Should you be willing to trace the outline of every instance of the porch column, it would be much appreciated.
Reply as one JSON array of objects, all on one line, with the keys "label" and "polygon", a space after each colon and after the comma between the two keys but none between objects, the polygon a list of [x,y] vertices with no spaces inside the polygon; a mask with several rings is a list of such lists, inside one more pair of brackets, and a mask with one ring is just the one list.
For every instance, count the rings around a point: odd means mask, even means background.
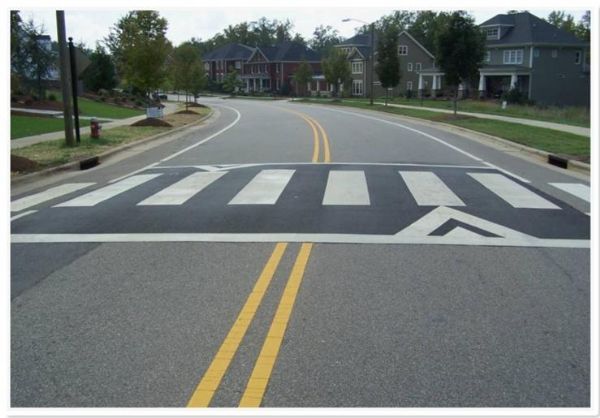
[{"label": "porch column", "polygon": [[511,75],[510,88],[513,89],[517,87],[517,75],[518,74],[514,73],[512,74]]},{"label": "porch column", "polygon": [[421,98],[423,94],[423,78],[422,74],[419,74],[418,87],[418,94],[419,98]]},{"label": "porch column", "polygon": [[434,99],[436,96],[436,92],[438,88],[437,79],[437,75],[433,75],[432,77],[432,81],[431,94]]},{"label": "porch column", "polygon": [[464,83],[462,82],[460,82],[458,86],[458,97],[460,98],[464,98],[465,89],[464,87]]},{"label": "porch column", "polygon": [[250,79],[247,78],[246,81],[246,93],[249,93],[250,91]]},{"label": "porch column", "polygon": [[480,74],[479,85],[478,89],[480,98],[483,98],[485,95],[485,85],[486,87],[485,79],[485,75],[481,73]]}]

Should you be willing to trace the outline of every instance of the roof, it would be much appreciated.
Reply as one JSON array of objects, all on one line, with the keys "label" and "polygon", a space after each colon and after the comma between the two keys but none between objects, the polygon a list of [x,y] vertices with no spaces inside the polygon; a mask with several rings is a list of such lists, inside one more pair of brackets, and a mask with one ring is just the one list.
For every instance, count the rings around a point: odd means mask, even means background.
[{"label": "roof", "polygon": [[258,48],[268,60],[272,62],[291,61],[300,61],[304,60],[309,61],[320,61],[321,58],[319,54],[313,50],[306,47],[301,43],[292,41],[285,41],[273,46],[261,47]]},{"label": "roof", "polygon": [[204,61],[209,60],[246,60],[251,56],[254,51],[254,48],[244,45],[236,43],[231,43],[223,46],[215,50],[209,52],[204,55],[203,58]]},{"label": "roof", "polygon": [[488,46],[508,44],[551,44],[586,45],[587,43],[581,40],[574,35],[547,22],[528,12],[512,14],[503,14],[497,15],[479,25],[483,27],[498,25],[510,25],[506,33],[498,40],[486,40]]},{"label": "roof", "polygon": [[[353,46],[354,45],[360,45],[369,47],[371,44],[371,37],[370,33],[366,33],[368,34],[358,34],[338,44],[342,46],[345,45]],[[375,34],[375,38],[374,40],[376,45],[377,39],[377,34]]]}]

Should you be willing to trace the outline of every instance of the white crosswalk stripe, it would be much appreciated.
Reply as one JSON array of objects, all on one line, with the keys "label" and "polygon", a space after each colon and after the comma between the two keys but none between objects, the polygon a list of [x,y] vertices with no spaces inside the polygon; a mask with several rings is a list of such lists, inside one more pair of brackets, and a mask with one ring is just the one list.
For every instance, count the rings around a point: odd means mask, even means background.
[{"label": "white crosswalk stripe", "polygon": [[287,185],[296,170],[276,169],[278,170],[262,170],[228,203],[231,205],[240,205],[247,204],[252,205],[259,204],[272,205],[276,203],[279,197]]},{"label": "white crosswalk stripe", "polygon": [[96,183],[68,183],[62,185],[50,188],[46,190],[11,202],[11,211],[15,212],[20,211],[39,204],[76,191],[93,185]]},{"label": "white crosswalk stripe", "polygon": [[181,205],[228,172],[196,172],[153,195],[139,203],[138,206],[155,205]]},{"label": "white crosswalk stripe", "polygon": [[399,171],[411,194],[419,206],[465,206],[464,202],[455,194],[448,187],[435,173],[426,171]]},{"label": "white crosswalk stripe", "polygon": [[322,203],[324,205],[370,205],[370,199],[365,175],[364,171],[355,171],[332,170],[329,174],[325,191]]},{"label": "white crosswalk stripe", "polygon": [[144,175],[140,175],[132,176],[113,184],[104,187],[54,206],[56,207],[85,207],[92,206],[116,196],[155,178],[162,174],[146,174]]},{"label": "white crosswalk stripe", "polygon": [[590,187],[586,185],[577,183],[548,183],[557,188],[577,197],[590,203]]},{"label": "white crosswalk stripe", "polygon": [[515,208],[540,209],[560,209],[559,207],[533,192],[501,174],[489,173],[466,173],[492,192]]}]

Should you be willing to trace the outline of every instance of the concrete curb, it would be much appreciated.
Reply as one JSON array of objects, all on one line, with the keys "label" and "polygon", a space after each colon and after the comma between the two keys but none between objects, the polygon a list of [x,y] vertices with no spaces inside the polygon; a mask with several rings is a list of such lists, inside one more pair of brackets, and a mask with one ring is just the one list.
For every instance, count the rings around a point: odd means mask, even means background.
[{"label": "concrete curb", "polygon": [[[455,133],[468,133],[486,139],[500,143],[517,151],[525,152],[539,158],[540,156],[547,161],[550,155],[555,156],[555,154],[524,145],[502,138],[465,128],[441,122],[437,122],[405,115],[400,115],[376,110],[357,108],[358,109],[370,111],[410,120],[423,125],[433,127],[444,128]],[[590,164],[585,163],[577,160],[568,159],[568,169],[572,169],[578,171],[582,171],[588,174],[590,173]],[[346,106],[342,105],[337,107],[354,108],[351,106]],[[320,103],[302,102],[310,104],[322,104]],[[337,105],[329,103],[325,105],[336,106]],[[461,136],[471,139],[463,135]]]},{"label": "concrete curb", "polygon": [[214,109],[211,108],[209,113],[199,120],[187,125],[175,128],[172,130],[147,137],[110,149],[98,155],[86,157],[85,159],[79,160],[48,168],[40,171],[27,174],[11,179],[11,186],[28,182],[29,181],[55,172],[64,171],[69,171],[78,168],[81,161],[91,158],[98,158],[100,163],[109,157],[136,146],[158,139],[165,137],[184,130],[199,124],[211,117],[214,113]]}]

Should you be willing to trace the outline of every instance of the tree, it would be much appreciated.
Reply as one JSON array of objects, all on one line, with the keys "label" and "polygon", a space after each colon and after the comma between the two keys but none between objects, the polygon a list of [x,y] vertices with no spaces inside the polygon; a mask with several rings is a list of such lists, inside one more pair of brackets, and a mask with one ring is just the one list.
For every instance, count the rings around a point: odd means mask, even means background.
[{"label": "tree", "polygon": [[386,96],[385,104],[387,105],[388,91],[387,89],[395,87],[399,84],[401,76],[400,69],[400,65],[398,53],[398,46],[399,28],[395,25],[390,25],[385,28],[378,40],[377,50],[378,60],[375,69],[382,86],[386,89]]},{"label": "tree", "polygon": [[[205,80],[205,76],[201,60],[198,49],[191,42],[184,42],[173,50],[169,66],[174,88],[177,90],[183,90],[187,93],[194,93],[194,97],[204,85]],[[187,109],[187,99],[186,101],[186,111]]]},{"label": "tree", "polygon": [[105,40],[106,45],[114,57],[119,73],[124,80],[147,96],[150,91],[159,87],[166,76],[166,60],[171,48],[171,43],[166,39],[167,20],[161,17],[157,11],[130,11],[114,26]]},{"label": "tree", "polygon": [[96,50],[89,54],[90,64],[84,71],[81,77],[86,88],[86,89],[97,92],[101,89],[109,90],[114,88],[117,84],[116,72],[114,64],[111,57],[101,45],[97,43]]},{"label": "tree", "polygon": [[[416,13],[412,11],[402,10],[396,10],[391,13],[383,16],[374,23],[375,29],[376,31],[380,32],[391,26],[395,27],[399,33],[411,26],[415,19]],[[360,34],[370,34],[370,25],[364,25],[356,31]]]},{"label": "tree", "polygon": [[449,13],[442,12],[438,13],[431,11],[419,11],[417,14],[415,19],[409,28],[408,31],[413,37],[429,51],[435,51],[436,43],[436,39],[440,31],[446,24],[450,17]]},{"label": "tree", "polygon": [[230,67],[228,72],[225,77],[223,81],[223,89],[227,92],[234,96],[237,90],[243,87],[243,83],[240,78],[236,70]]},{"label": "tree", "polygon": [[334,85],[334,97],[338,96],[339,87],[340,83],[344,84],[351,79],[351,68],[349,63],[346,58],[346,54],[342,51],[334,47],[330,52],[326,59],[322,60],[322,67],[323,73],[327,82]]},{"label": "tree", "polygon": [[309,42],[309,46],[319,54],[328,54],[329,50],[335,45],[339,44],[343,39],[339,34],[337,30],[328,25],[328,26],[319,25],[313,32],[313,36]]},{"label": "tree", "polygon": [[575,30],[575,35],[586,42],[590,42],[590,12],[588,9],[581,18]]},{"label": "tree", "polygon": [[298,92],[303,96],[307,95],[306,94],[306,89],[307,83],[311,82],[312,78],[313,72],[311,67],[306,60],[303,60],[297,68],[295,74],[294,72],[293,78],[298,88]]},{"label": "tree", "polygon": [[442,28],[437,38],[436,47],[436,58],[437,62],[443,71],[446,83],[454,88],[454,113],[456,116],[457,106],[458,85],[468,79],[474,78],[483,60],[485,48],[485,36],[478,26],[475,25],[473,18],[459,12],[453,12],[446,26]]}]

